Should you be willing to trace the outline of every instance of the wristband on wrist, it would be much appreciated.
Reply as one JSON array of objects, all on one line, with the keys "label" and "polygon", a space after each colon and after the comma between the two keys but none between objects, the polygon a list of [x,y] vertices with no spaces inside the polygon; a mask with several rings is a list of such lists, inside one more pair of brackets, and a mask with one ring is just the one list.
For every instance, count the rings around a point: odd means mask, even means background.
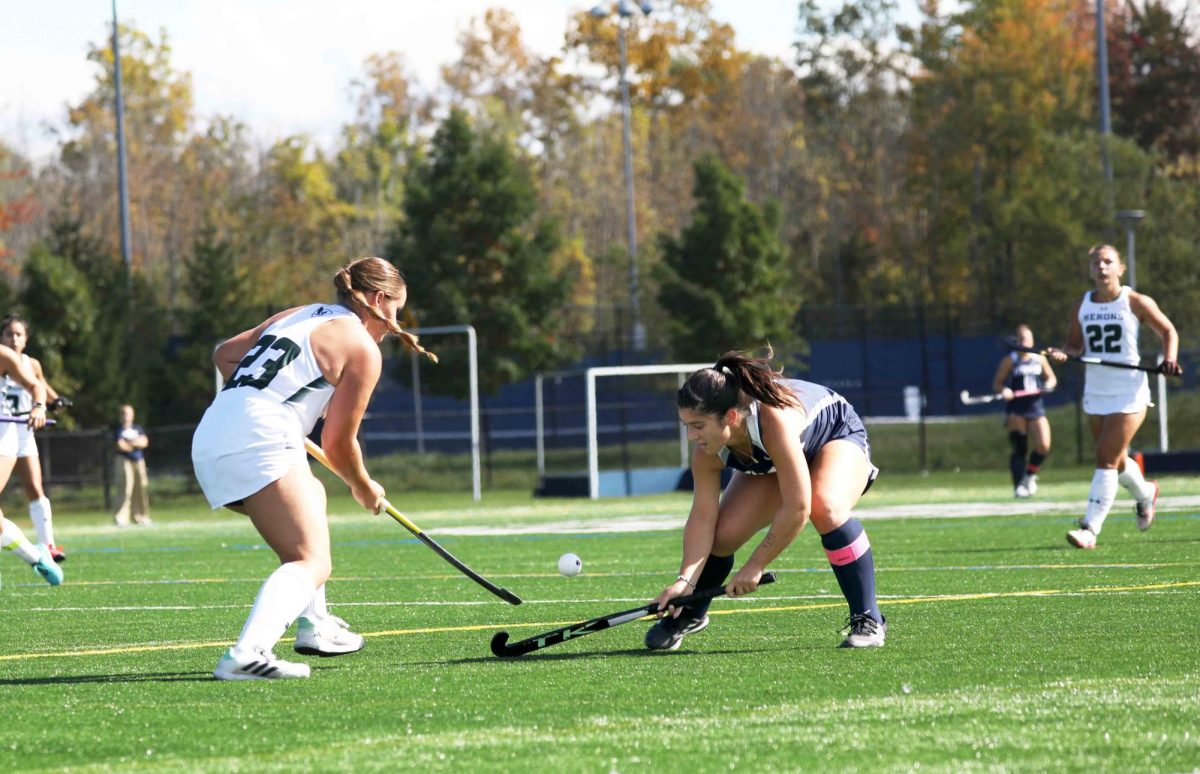
[{"label": "wristband on wrist", "polygon": [[45,409],[47,405],[43,402],[34,402],[32,405],[32,409],[36,409],[40,408]]},{"label": "wristband on wrist", "polygon": [[688,585],[694,592],[696,590],[696,586],[682,574],[677,577],[677,581],[681,581]]}]

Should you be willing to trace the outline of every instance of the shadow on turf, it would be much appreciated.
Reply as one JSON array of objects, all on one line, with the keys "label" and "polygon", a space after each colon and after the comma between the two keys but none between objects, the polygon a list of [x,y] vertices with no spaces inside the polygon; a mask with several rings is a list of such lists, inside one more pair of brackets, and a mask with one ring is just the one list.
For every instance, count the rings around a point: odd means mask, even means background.
[{"label": "shadow on turf", "polygon": [[436,666],[466,664],[507,663],[518,663],[536,661],[564,661],[593,658],[624,657],[649,658],[669,658],[674,654],[683,655],[689,654],[698,655],[742,655],[763,652],[764,648],[693,651],[682,649],[666,653],[650,650],[646,648],[578,652],[532,653],[517,657],[502,658],[492,655],[481,657],[421,662],[413,662],[410,666]]},{"label": "shadow on turf", "polygon": [[101,675],[69,675],[48,677],[0,679],[0,686],[15,685],[39,685],[140,682],[213,682],[211,671],[203,672],[186,672],[140,673],[120,675],[105,674]]}]

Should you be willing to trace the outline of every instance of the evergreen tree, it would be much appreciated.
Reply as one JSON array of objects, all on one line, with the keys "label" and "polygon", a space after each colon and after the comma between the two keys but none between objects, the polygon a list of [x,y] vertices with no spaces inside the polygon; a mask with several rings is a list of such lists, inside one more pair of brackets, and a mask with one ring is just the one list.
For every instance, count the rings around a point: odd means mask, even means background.
[{"label": "evergreen tree", "polygon": [[257,324],[264,313],[254,303],[246,267],[239,262],[232,244],[219,236],[213,227],[205,227],[195,236],[192,253],[184,262],[187,304],[180,316],[182,327],[179,345],[168,348],[170,393],[169,415],[182,421],[197,421],[214,396],[214,376],[211,358],[213,349],[217,343]]},{"label": "evergreen tree", "polygon": [[[563,308],[575,279],[561,260],[562,242],[556,221],[536,218],[536,191],[527,166],[518,159],[510,143],[492,131],[475,131],[465,113],[454,109],[436,132],[428,157],[414,160],[406,182],[405,218],[388,251],[388,257],[403,271],[409,284],[409,310],[426,326],[472,324],[478,335],[481,388],[486,394],[536,371],[558,367],[571,354],[560,337],[567,316]],[[442,365],[423,374],[431,389],[441,394],[466,395],[466,346],[463,340],[448,338],[426,343],[440,356]]]},{"label": "evergreen tree", "polygon": [[73,418],[78,420],[95,419],[100,414],[89,401],[79,399],[84,383],[74,366],[88,358],[96,312],[96,302],[85,274],[65,259],[52,253],[45,245],[37,245],[31,250],[23,267],[19,303],[23,316],[29,323],[29,353],[40,360],[47,378],[60,393],[76,399],[76,407],[70,412]]},{"label": "evergreen tree", "polygon": [[800,344],[793,325],[802,300],[802,291],[788,270],[787,253],[778,236],[778,210],[773,203],[761,208],[746,200],[742,182],[714,155],[706,155],[695,162],[694,207],[692,221],[676,239],[666,234],[659,236],[663,259],[659,275],[661,285],[658,300],[669,316],[668,331],[674,359],[689,361],[709,361],[728,350],[754,348],[770,342],[785,359]]}]

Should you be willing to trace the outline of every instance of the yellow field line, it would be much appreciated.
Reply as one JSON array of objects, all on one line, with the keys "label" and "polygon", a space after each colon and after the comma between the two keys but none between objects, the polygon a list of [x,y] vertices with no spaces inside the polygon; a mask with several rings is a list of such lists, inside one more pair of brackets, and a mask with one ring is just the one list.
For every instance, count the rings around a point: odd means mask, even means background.
[{"label": "yellow field line", "polygon": [[[971,601],[1007,598],[1042,597],[1076,594],[1112,593],[1200,587],[1200,581],[1181,581],[1134,586],[1092,587],[1073,591],[1060,589],[1019,591],[1015,592],[990,592],[932,597],[915,597],[907,599],[887,599],[886,606],[938,602]],[[230,646],[229,641],[210,641],[97,648],[66,651],[0,655],[0,662],[30,659],[125,654],[205,648],[221,648]],[[573,624],[579,621],[558,621],[509,624],[490,624],[466,626],[401,629],[364,633],[363,637],[381,637],[507,629],[532,628],[554,628]],[[788,606],[711,611],[709,615],[724,615],[778,613],[844,607],[845,601]]]}]

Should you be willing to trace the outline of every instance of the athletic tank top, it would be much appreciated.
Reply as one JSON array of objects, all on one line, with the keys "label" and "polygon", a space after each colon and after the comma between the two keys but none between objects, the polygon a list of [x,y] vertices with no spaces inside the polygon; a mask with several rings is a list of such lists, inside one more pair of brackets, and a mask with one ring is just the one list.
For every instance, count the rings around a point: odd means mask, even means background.
[{"label": "athletic tank top", "polygon": [[[1122,286],[1116,298],[1108,303],[1098,303],[1092,300],[1093,292],[1086,293],[1079,309],[1078,319],[1083,333],[1084,355],[1114,362],[1136,364],[1140,362],[1138,339],[1140,324],[1130,307],[1129,300],[1130,288]],[[1085,372],[1085,390],[1086,394],[1115,396],[1133,394],[1146,383],[1146,374],[1140,371],[1087,364]]]},{"label": "athletic tank top", "polygon": [[[5,416],[26,415],[32,410],[32,394],[18,382],[10,376],[5,376],[4,383],[4,404],[2,412]],[[20,356],[23,364],[28,367],[31,358],[23,352]]]},{"label": "athletic tank top", "polygon": [[1009,355],[1013,364],[1008,380],[1008,387],[1015,392],[1041,390],[1043,385],[1042,375],[1043,371],[1043,365],[1041,359],[1035,355],[1031,355],[1026,359],[1022,358],[1021,353],[1014,352]]},{"label": "athletic tank top", "polygon": [[[836,428],[837,416],[825,410],[847,402],[844,397],[825,386],[801,380],[785,379],[779,382],[791,391],[801,405],[805,418],[801,439],[806,459],[810,462],[816,453],[828,440]],[[759,402],[755,401],[750,404],[746,422],[751,444],[752,459],[748,461],[735,454],[726,446],[718,450],[718,455],[725,466],[753,475],[764,475],[775,471],[775,466],[763,444],[759,412]]]},{"label": "athletic tank top", "polygon": [[314,328],[340,317],[355,317],[353,312],[339,305],[314,304],[302,308],[269,326],[240,362],[205,414],[197,429],[193,444],[196,457],[211,458],[266,446],[276,448],[281,444],[288,448],[299,448],[325,410],[335,388],[324,377],[313,353],[310,338]]}]

